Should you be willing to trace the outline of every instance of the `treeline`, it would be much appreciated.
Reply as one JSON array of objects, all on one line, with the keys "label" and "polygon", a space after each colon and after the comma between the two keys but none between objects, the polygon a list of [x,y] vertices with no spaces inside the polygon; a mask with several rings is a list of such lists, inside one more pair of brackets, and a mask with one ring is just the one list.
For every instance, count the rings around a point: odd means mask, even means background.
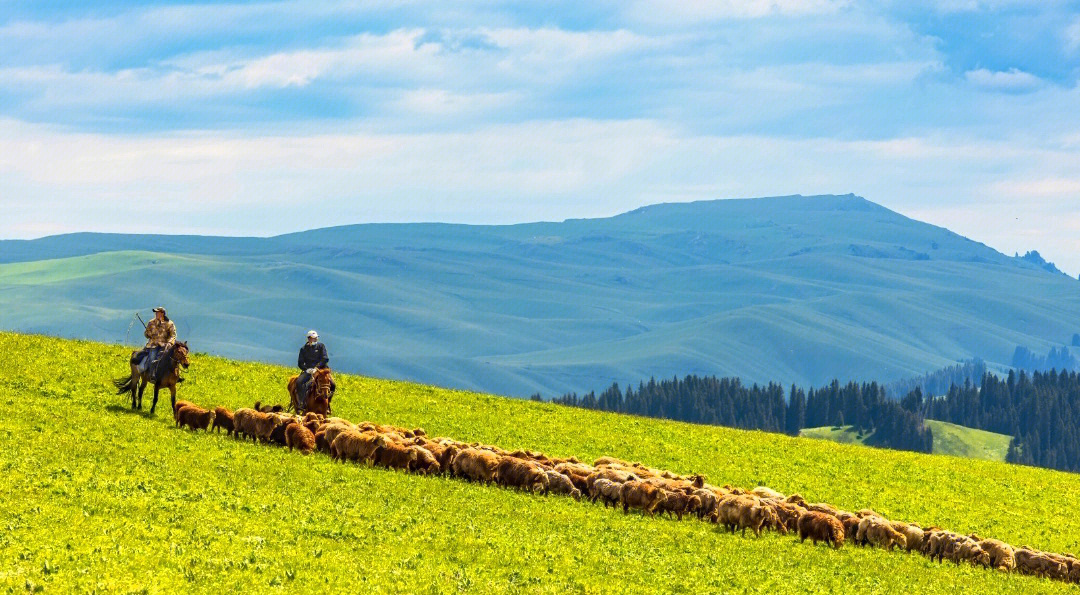
[{"label": "treeline", "polygon": [[979,382],[988,371],[986,364],[982,359],[977,358],[919,376],[900,380],[885,385],[886,391],[889,397],[899,400],[918,388],[925,395],[944,395],[953,385],[962,386],[968,382]]},{"label": "treeline", "polygon": [[1011,363],[1012,367],[1020,370],[1035,371],[1064,370],[1080,370],[1080,362],[1071,353],[1068,347],[1064,346],[1052,348],[1046,356],[1041,356],[1022,346],[1018,346],[1014,352]]},{"label": "treeline", "polygon": [[876,446],[930,453],[932,446],[932,435],[919,412],[904,409],[896,400],[889,399],[884,388],[876,383],[842,385],[837,381],[818,389],[803,389],[793,385],[788,391],[778,384],[745,386],[736,378],[699,377],[691,375],[683,379],[657,380],[653,379],[622,391],[617,383],[598,394],[591,392],[581,396],[571,393],[552,400],[556,403],[585,408],[722,426],[778,432],[797,435],[801,429],[809,427],[850,425],[862,433],[874,432],[867,442]]},{"label": "treeline", "polygon": [[1005,379],[986,373],[979,384],[953,385],[943,397],[925,398],[919,390],[910,394],[901,401],[902,408],[916,415],[1013,436],[1006,461],[1069,471],[1080,471],[1080,373],[1069,371],[1051,372],[1011,372]]}]

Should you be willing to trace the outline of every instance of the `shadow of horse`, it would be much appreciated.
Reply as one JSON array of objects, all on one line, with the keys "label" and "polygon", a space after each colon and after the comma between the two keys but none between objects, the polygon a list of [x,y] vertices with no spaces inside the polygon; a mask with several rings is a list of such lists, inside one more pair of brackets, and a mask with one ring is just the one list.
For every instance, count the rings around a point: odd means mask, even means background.
[{"label": "shadow of horse", "polygon": [[153,419],[154,415],[144,410],[132,409],[122,405],[110,404],[105,406],[106,410],[112,413],[123,413],[138,416],[147,419]]}]

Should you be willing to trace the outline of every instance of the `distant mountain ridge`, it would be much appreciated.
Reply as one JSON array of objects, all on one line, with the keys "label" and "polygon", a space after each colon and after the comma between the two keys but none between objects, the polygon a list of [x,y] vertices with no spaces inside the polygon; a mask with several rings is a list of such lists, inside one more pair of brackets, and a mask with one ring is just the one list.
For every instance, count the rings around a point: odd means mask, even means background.
[{"label": "distant mountain ridge", "polygon": [[198,351],[291,364],[307,328],[317,328],[329,345],[333,365],[351,372],[522,396],[594,390],[619,382],[692,374],[742,377],[746,381],[820,384],[834,378],[891,382],[979,356],[991,365],[1007,365],[1018,344],[1043,353],[1080,331],[1080,284],[1032,259],[1013,258],[942,228],[912,220],[862,198],[848,195],[721,200],[653,205],[608,218],[493,226],[428,223],[347,225],[263,238],[99,234],[85,233],[0,243],[0,328],[123,342],[134,312],[164,302]]}]

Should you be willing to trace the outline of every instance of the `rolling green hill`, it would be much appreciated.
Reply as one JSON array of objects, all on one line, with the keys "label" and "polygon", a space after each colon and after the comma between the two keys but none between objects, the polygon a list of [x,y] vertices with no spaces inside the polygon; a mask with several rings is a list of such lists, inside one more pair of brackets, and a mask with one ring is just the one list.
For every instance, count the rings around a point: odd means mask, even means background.
[{"label": "rolling green hill", "polygon": [[[0,450],[0,523],[0,591],[221,592],[549,592],[1068,593],[1075,587],[1042,579],[932,562],[919,555],[850,546],[836,551],[772,533],[757,538],[726,534],[707,523],[646,518],[564,498],[537,496],[440,477],[424,477],[331,461],[320,453],[308,456],[215,435],[174,429],[165,408],[154,417],[127,411],[125,399],[114,395],[108,380],[125,370],[126,349],[120,346],[0,333],[0,396],[6,408],[0,422],[5,448]],[[762,485],[851,509],[869,506],[886,515],[1059,551],[1079,550],[1080,519],[1062,512],[1080,499],[1080,476],[998,463],[880,450],[821,441],[609,414],[401,382],[341,375],[334,409],[343,417],[424,428],[430,433],[589,459],[610,454],[682,472],[700,471],[716,484]],[[281,396],[289,369],[195,354],[180,396],[207,405],[240,406]]]},{"label": "rolling green hill", "polygon": [[291,365],[307,328],[317,328],[330,348],[333,366],[347,371],[520,396],[594,390],[611,384],[688,374],[740,376],[744,381],[819,384],[833,379],[887,381],[934,370],[977,355],[995,369],[1008,364],[1018,344],[1043,353],[1080,331],[1080,283],[1027,260],[1010,258],[976,242],[849,195],[712,201],[651,206],[611,218],[502,226],[379,224],[338,227],[269,238],[232,238],[81,234],[0,243],[0,328],[114,342],[139,340],[132,313],[163,303],[198,350],[229,356]]},{"label": "rolling green hill", "polygon": [[[936,454],[1003,462],[1005,461],[1011,437],[1005,435],[934,420],[925,420],[933,432],[933,453]],[[867,444],[874,433],[861,434],[856,432],[852,426],[805,428],[798,434],[803,437],[828,440],[844,444]]]}]

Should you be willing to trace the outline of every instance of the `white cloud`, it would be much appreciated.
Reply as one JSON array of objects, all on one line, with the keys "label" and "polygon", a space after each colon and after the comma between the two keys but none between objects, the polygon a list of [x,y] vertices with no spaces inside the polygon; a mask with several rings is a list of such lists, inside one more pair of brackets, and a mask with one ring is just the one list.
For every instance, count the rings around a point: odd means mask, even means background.
[{"label": "white cloud", "polygon": [[1064,32],[1065,44],[1066,50],[1071,53],[1080,50],[1080,16],[1078,16],[1071,24],[1067,26]]},{"label": "white cloud", "polygon": [[734,19],[750,19],[777,16],[824,14],[833,13],[851,4],[850,0],[684,0],[677,2],[667,2],[660,0],[636,0],[628,5],[626,13],[634,20],[659,24],[698,24],[711,21]]},{"label": "white cloud", "polygon": [[988,90],[1021,92],[1033,90],[1041,86],[1043,81],[1039,78],[1027,72],[1012,68],[1007,71],[991,71],[985,68],[981,68],[965,72],[965,80],[974,86]]}]

